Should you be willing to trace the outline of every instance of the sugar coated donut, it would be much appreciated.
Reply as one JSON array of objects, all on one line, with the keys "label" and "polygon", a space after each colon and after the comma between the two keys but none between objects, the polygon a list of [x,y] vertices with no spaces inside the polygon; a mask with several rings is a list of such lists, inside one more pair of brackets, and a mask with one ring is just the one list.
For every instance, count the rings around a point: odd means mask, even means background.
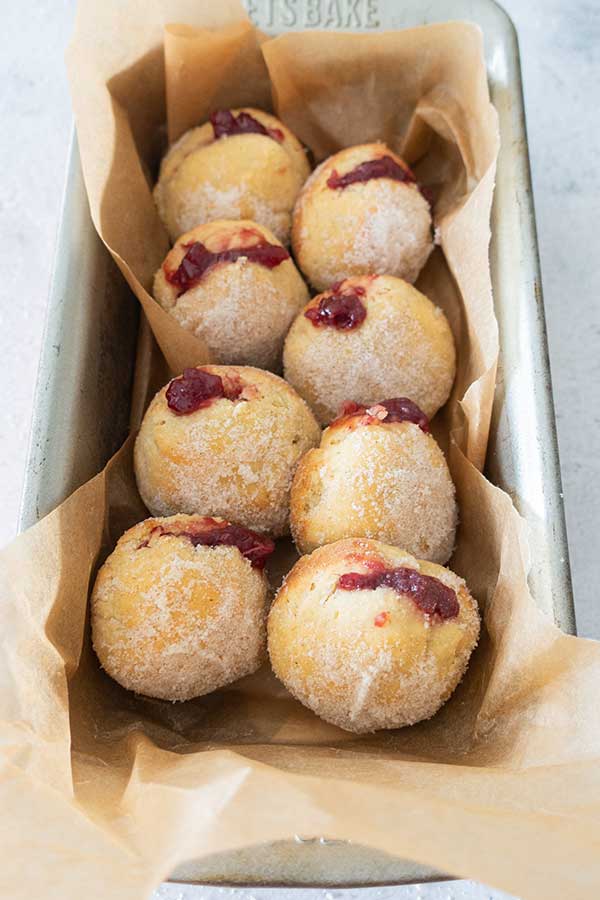
[{"label": "sugar coated donut", "polygon": [[144,416],[134,448],[134,467],[140,495],[153,515],[171,515],[180,512],[220,516],[255,530],[277,536],[286,533],[289,527],[289,495],[293,474],[302,455],[320,440],[320,428],[306,404],[284,380],[271,373],[251,367],[207,365],[186,370],[156,394]]},{"label": "sugar coated donut", "polygon": [[297,195],[310,170],[305,151],[290,130],[274,116],[253,107],[233,110],[217,110],[210,116],[210,121],[185,133],[169,150],[162,162],[154,196],[158,211],[172,240],[202,223],[218,219],[250,219],[267,227],[284,243],[289,242],[292,209]]},{"label": "sugar coated donut", "polygon": [[399,278],[380,275],[347,278],[310,301],[294,320],[285,342],[283,359],[285,377],[309,404],[320,421],[326,424],[336,417],[342,405],[349,400],[368,406],[385,397],[410,397],[430,419],[448,399],[455,376],[456,358],[453,336],[444,312],[418,290]]},{"label": "sugar coated donut", "polygon": [[345,277],[376,272],[398,276],[412,283],[423,268],[433,248],[431,209],[411,171],[404,161],[380,142],[351,147],[336,154],[320,165],[306,182],[296,202],[293,218],[292,241],[295,256],[302,271],[317,290],[323,290]]},{"label": "sugar coated donut", "polygon": [[185,328],[203,338],[217,363],[249,365],[272,369],[280,366],[283,340],[294,317],[309,299],[308,291],[288,252],[268,229],[250,221],[219,220],[198,226],[178,239],[154,278],[154,297]]},{"label": "sugar coated donut", "polygon": [[443,452],[430,434],[427,418],[416,405],[406,398],[393,398],[367,408],[349,403],[345,413],[325,430],[319,448],[309,450],[300,462],[292,484],[290,520],[292,533],[300,552],[307,553],[322,545],[347,537],[363,537],[372,538],[401,547],[417,557],[444,564],[452,554],[457,520],[455,490]]},{"label": "sugar coated donut", "polygon": [[265,622],[268,603],[268,588],[263,566],[274,545],[269,539],[228,522],[207,517],[178,515],[167,518],[147,519],[125,532],[100,570],[91,597],[93,646],[105,671],[125,688],[151,697],[175,701],[204,695],[255,671],[264,660],[266,640]]},{"label": "sugar coated donut", "polygon": [[361,733],[413,724],[434,715],[457,687],[479,635],[478,609],[463,580],[451,571],[436,564],[420,561],[400,549],[369,539],[347,539],[322,547],[299,560],[287,577],[271,609],[268,621],[268,648],[274,672],[296,698],[326,721],[352,732]]}]

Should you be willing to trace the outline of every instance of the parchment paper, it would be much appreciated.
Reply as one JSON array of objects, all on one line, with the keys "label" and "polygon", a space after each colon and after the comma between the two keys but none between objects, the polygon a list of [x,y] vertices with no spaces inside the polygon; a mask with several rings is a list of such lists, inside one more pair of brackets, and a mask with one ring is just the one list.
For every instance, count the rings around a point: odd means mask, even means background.
[{"label": "parchment paper", "polygon": [[11,545],[0,557],[1,709],[2,897],[141,899],[182,861],[259,843],[315,834],[346,840],[496,885],[523,898],[588,900],[600,890],[600,718],[598,712],[600,649],[596,643],[563,635],[537,610],[528,592],[526,527],[505,495],[482,476],[498,349],[487,260],[488,224],[497,149],[496,120],[487,95],[480,34],[473,26],[453,24],[382,35],[295,34],[268,41],[253,32],[234,3],[120,0],[82,2],[69,63],[81,155],[94,223],[141,302],[167,363],[148,353],[138,359],[133,416],[135,425],[149,394],[170,370],[205,360],[205,351],[144,293],[169,244],[151,202],[150,190],[168,123],[171,137],[203,118],[215,103],[265,105],[268,79],[275,109],[320,158],[346,144],[382,137],[409,157],[423,180],[436,186],[436,222],[441,242],[418,284],[448,312],[459,347],[459,371],[453,396],[435,428],[446,444],[459,498],[462,522],[452,567],[466,578],[485,615],[485,631],[463,684],[436,718],[409,729],[358,738],[320,721],[291,698],[266,667],[258,673],[206,698],[177,705],[131,696],[101,672],[89,644],[86,599],[97,568],[124,529],[145,515],[131,472],[131,438],[104,471]]}]

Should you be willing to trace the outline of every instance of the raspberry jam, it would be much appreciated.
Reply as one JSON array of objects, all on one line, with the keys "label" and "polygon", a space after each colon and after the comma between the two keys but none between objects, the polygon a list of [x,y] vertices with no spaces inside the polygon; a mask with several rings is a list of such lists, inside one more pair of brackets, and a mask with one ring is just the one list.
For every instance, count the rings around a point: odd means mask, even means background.
[{"label": "raspberry jam", "polygon": [[284,133],[279,128],[267,128],[249,113],[242,111],[236,115],[230,110],[215,110],[210,117],[215,139],[231,136],[252,133],[266,136],[281,143],[284,139]]},{"label": "raspberry jam", "polygon": [[[435,616],[442,620],[449,620],[458,616],[460,609],[458,599],[455,592],[435,577],[424,575],[414,569],[403,567],[387,569],[382,566],[367,573],[347,573],[340,576],[337,583],[339,589],[348,591],[363,590],[375,590],[380,587],[392,588],[396,593],[409,597],[426,616]],[[383,621],[377,622],[377,619],[385,614],[379,614],[375,622],[380,628],[387,620],[387,615]]]},{"label": "raspberry jam", "polygon": [[240,552],[251,564],[253,568],[263,569],[267,559],[273,552],[275,547],[274,542],[270,539],[242,526],[219,521],[210,517],[204,517],[193,521],[184,527],[159,524],[153,528],[148,539],[142,543],[138,549],[147,546],[152,536],[159,536],[169,535],[188,538],[194,547],[200,545],[212,547],[222,545],[237,547]]},{"label": "raspberry jam", "polygon": [[374,179],[385,178],[408,183],[416,183],[416,178],[408,166],[403,167],[390,156],[385,155],[376,159],[363,162],[350,171],[341,176],[334,169],[327,181],[328,188],[337,189],[342,189],[352,184],[364,182]]},{"label": "raspberry jam", "polygon": [[416,424],[425,433],[429,433],[429,419],[415,403],[407,398],[392,398],[366,407],[351,401],[344,405],[339,416],[331,423],[331,427],[352,423],[352,419],[358,420],[353,424],[367,425],[379,423],[387,424],[398,423],[407,421]]},{"label": "raspberry jam", "polygon": [[365,162],[358,165],[352,170],[340,176],[334,169],[327,181],[328,188],[337,189],[342,189],[352,184],[366,182],[373,179],[386,178],[409,184],[415,184],[431,209],[433,208],[433,194],[429,188],[419,185],[413,172],[408,166],[403,167],[391,157],[387,155]]},{"label": "raspberry jam", "polygon": [[199,283],[208,270],[221,263],[234,262],[241,257],[270,269],[274,268],[289,258],[289,253],[281,246],[271,244],[255,232],[249,232],[248,236],[253,235],[259,239],[247,247],[231,247],[215,252],[208,250],[205,245],[198,241],[183,245],[186,253],[178,268],[174,271],[170,271],[163,267],[166,280],[176,288],[178,297]]},{"label": "raspberry jam", "polygon": [[365,289],[359,285],[350,288],[346,291],[342,290],[343,282],[335,285],[319,302],[316,306],[311,307],[305,311],[304,316],[311,321],[314,327],[330,326],[340,330],[351,330],[360,326],[365,319],[367,314],[366,308],[361,299],[365,294]]},{"label": "raspberry jam", "polygon": [[233,377],[229,377],[225,380],[218,375],[213,374],[200,368],[186,368],[181,376],[171,381],[166,392],[166,398],[169,409],[178,415],[187,415],[207,406],[215,399],[225,398],[232,401],[239,399],[244,387],[241,381]]},{"label": "raspberry jam", "polygon": [[388,622],[390,618],[390,614],[386,611],[382,611],[375,616],[374,621],[374,625],[377,627],[384,627]]}]

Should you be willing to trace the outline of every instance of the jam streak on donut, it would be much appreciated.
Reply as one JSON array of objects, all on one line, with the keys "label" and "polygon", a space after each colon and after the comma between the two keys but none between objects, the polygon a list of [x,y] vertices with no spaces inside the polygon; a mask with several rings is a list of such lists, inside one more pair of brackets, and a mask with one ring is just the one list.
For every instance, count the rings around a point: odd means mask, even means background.
[{"label": "jam streak on donut", "polygon": [[339,589],[348,591],[361,590],[374,590],[380,587],[389,587],[399,594],[408,596],[424,614],[446,620],[455,618],[459,615],[460,607],[455,591],[445,585],[437,578],[422,574],[415,570],[407,567],[401,567],[388,569],[381,567],[380,569],[363,574],[359,573],[347,573],[340,576],[337,583]]},{"label": "jam streak on donut", "polygon": [[350,423],[356,418],[356,424],[367,425],[378,423],[389,424],[407,421],[417,425],[425,433],[429,433],[429,419],[414,402],[407,398],[392,398],[367,407],[351,401],[344,405],[339,416],[331,423],[330,428]]},{"label": "jam streak on donut", "polygon": [[272,554],[275,548],[274,542],[268,538],[242,526],[219,521],[210,517],[204,517],[199,520],[190,523],[184,527],[180,527],[175,524],[169,525],[158,524],[152,530],[148,538],[139,545],[138,549],[148,546],[151,538],[155,535],[159,537],[166,535],[188,538],[194,547],[200,545],[212,547],[222,545],[237,547],[240,552],[251,564],[253,568],[263,569],[267,558]]},{"label": "jam streak on donut", "polygon": [[215,110],[209,118],[213,127],[214,136],[216,140],[229,136],[253,133],[269,137],[281,143],[284,139],[284,133],[279,128],[267,128],[249,113],[241,112],[236,115],[230,110]]},{"label": "jam streak on donut", "polygon": [[366,182],[373,179],[385,178],[408,183],[416,183],[416,178],[408,167],[404,168],[390,156],[385,155],[376,159],[363,162],[342,176],[334,168],[326,183],[331,189],[342,189],[354,183]]},{"label": "jam streak on donut", "polygon": [[169,409],[178,415],[187,415],[207,406],[215,399],[224,398],[233,401],[239,399],[244,387],[241,381],[234,376],[228,376],[225,380],[219,376],[197,368],[186,368],[181,376],[171,381],[166,392],[166,398]]},{"label": "jam streak on donut", "polygon": [[245,229],[250,234],[258,236],[259,240],[247,247],[233,247],[214,252],[207,249],[205,245],[198,241],[183,245],[186,252],[177,270],[170,271],[164,266],[165,279],[178,289],[177,298],[199,283],[208,270],[221,263],[234,262],[240,257],[244,257],[250,262],[257,263],[271,270],[289,258],[289,253],[281,246],[271,244],[258,234]]},{"label": "jam streak on donut", "polygon": [[415,175],[408,166],[404,168],[390,156],[385,155],[376,159],[361,163],[351,170],[343,175],[339,175],[337,171],[333,170],[327,181],[327,186],[333,189],[342,189],[352,184],[366,182],[373,179],[386,178],[409,184],[415,184],[431,208],[433,204],[433,196],[431,190],[418,184]]},{"label": "jam streak on donut", "polygon": [[346,292],[342,291],[343,282],[337,282],[326,295],[322,297],[318,304],[306,310],[304,315],[315,327],[330,326],[340,330],[351,330],[360,326],[367,316],[367,311],[360,298],[365,295],[365,289],[359,285],[353,287]]}]

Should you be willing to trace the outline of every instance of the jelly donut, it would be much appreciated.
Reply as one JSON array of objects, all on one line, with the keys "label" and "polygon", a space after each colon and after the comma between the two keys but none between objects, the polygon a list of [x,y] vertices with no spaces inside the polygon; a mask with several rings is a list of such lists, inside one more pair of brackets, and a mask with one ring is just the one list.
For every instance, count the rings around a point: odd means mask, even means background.
[{"label": "jelly donut", "polygon": [[443,452],[430,434],[427,418],[418,407],[406,398],[394,398],[369,407],[349,403],[345,413],[324,431],[319,448],[309,450],[298,465],[292,486],[290,512],[291,531],[300,552],[309,553],[317,547],[347,537],[372,538],[401,547],[415,556],[437,563],[446,563],[453,550],[457,519],[455,490]]},{"label": "jelly donut", "polygon": [[479,611],[463,580],[448,569],[416,559],[402,550],[373,540],[351,539],[329,544],[300,559],[288,575],[272,607],[268,619],[268,649],[274,671],[292,695],[326,721],[349,731],[361,733],[410,725],[433,716],[453,692],[462,677],[479,635]]},{"label": "jelly donut", "polygon": [[284,243],[289,242],[292,209],[298,193],[310,170],[306,154],[299,141],[285,125],[272,115],[257,109],[246,108],[233,110],[216,110],[209,121],[186,132],[169,150],[162,162],[154,196],[158,211],[172,240],[202,223],[218,219],[250,219],[267,227]]},{"label": "jelly donut", "polygon": [[284,380],[268,372],[250,367],[208,365],[186,370],[156,394],[144,416],[134,448],[134,467],[140,495],[153,515],[171,515],[180,512],[219,516],[264,533],[278,536],[288,532],[289,495],[293,474],[302,455],[320,440],[320,428],[306,404]]},{"label": "jelly donut", "polygon": [[294,317],[308,300],[308,290],[287,251],[269,230],[251,221],[220,220],[200,225],[178,239],[154,278],[154,297],[184,327],[204,340],[217,363],[252,365],[264,368],[275,368],[280,365],[283,340]]},{"label": "jelly donut", "polygon": [[178,515],[167,518],[147,519],[127,531],[99,571],[91,597],[93,645],[102,666],[111,677],[127,689],[152,697],[173,701],[202,696],[257,670],[265,657],[268,587],[263,567],[274,546],[271,540],[234,524],[208,517]]},{"label": "jelly donut", "polygon": [[392,276],[364,276],[345,279],[311,300],[295,319],[286,338],[283,357],[285,377],[309,404],[323,425],[335,418],[343,403],[349,400],[368,406],[384,397],[409,396],[430,419],[448,399],[455,376],[456,358],[453,336],[444,313],[424,295],[406,282]]},{"label": "jelly donut", "polygon": [[317,290],[323,290],[344,277],[375,272],[393,275],[414,283],[433,249],[431,209],[408,166],[381,142],[350,147],[336,154],[320,165],[306,182],[297,200],[293,215],[292,244],[297,261],[304,274]]}]

